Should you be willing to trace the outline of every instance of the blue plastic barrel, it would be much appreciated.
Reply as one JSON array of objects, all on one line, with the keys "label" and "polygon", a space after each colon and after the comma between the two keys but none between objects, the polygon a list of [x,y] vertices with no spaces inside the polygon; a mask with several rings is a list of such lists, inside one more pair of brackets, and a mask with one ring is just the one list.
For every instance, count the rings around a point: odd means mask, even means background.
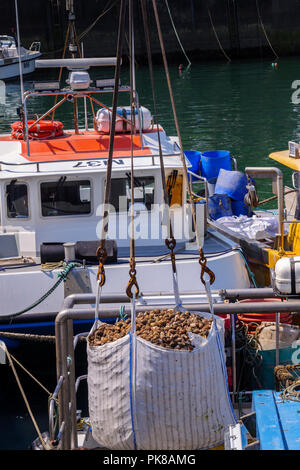
[{"label": "blue plastic barrel", "polygon": [[242,201],[245,195],[248,191],[246,187],[247,183],[247,177],[244,173],[237,171],[229,171],[221,168],[218,177],[215,188],[215,192],[219,194],[227,194],[231,198],[237,201]]},{"label": "blue plastic barrel", "polygon": [[213,194],[215,195],[209,197],[208,200],[208,209],[209,217],[214,220],[216,220],[219,218],[227,216],[232,216],[231,200],[230,199],[226,194]]},{"label": "blue plastic barrel", "polygon": [[[249,211],[250,207],[246,205],[243,200],[239,201],[234,200],[232,199],[231,203],[232,211],[233,215],[237,216],[241,215],[245,215],[248,216]],[[251,210],[250,213],[249,215],[251,215]]]},{"label": "blue plastic barrel", "polygon": [[211,151],[203,152],[201,156],[201,175],[207,179],[212,179],[210,178],[218,177],[220,169],[222,168],[227,170],[231,170],[231,163],[230,152],[225,150],[217,150]]},{"label": "blue plastic barrel", "polygon": [[[194,173],[199,175],[200,162],[201,158],[201,152],[197,151],[187,150],[189,151],[184,151],[184,153],[186,157],[189,161],[191,164],[193,166],[187,169],[191,171]],[[196,177],[192,177],[192,180],[197,180],[197,178]]]}]

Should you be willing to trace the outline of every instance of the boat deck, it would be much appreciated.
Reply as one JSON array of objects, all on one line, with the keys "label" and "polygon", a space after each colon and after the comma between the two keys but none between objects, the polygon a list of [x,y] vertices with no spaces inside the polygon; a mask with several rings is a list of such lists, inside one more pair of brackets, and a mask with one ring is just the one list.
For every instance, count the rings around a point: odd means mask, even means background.
[{"label": "boat deck", "polygon": [[300,401],[283,401],[279,393],[272,390],[253,391],[253,408],[256,412],[256,417],[257,437],[260,442],[260,450],[300,450],[300,439],[299,435],[300,419]]},{"label": "boat deck", "polygon": [[[62,136],[54,139],[36,140],[30,141],[30,157],[27,156],[27,152],[26,141],[22,141],[22,156],[31,161],[53,161],[98,158],[107,158],[109,146],[109,135],[105,134],[100,134],[95,131],[85,131],[78,134],[67,132]],[[130,147],[131,145],[131,137],[129,133],[116,136],[114,143],[114,158],[123,157],[130,157],[131,153]],[[145,156],[151,153],[149,147],[144,146],[141,150],[140,141],[140,136],[133,136],[133,151],[135,156]]]}]

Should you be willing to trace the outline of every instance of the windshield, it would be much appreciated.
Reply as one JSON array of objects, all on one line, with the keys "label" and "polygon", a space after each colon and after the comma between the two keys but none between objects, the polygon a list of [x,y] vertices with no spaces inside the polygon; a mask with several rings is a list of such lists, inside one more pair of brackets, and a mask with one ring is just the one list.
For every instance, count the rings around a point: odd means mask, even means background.
[{"label": "windshield", "polygon": [[15,39],[13,37],[7,36],[0,36],[0,47],[10,47],[11,45],[15,45]]}]

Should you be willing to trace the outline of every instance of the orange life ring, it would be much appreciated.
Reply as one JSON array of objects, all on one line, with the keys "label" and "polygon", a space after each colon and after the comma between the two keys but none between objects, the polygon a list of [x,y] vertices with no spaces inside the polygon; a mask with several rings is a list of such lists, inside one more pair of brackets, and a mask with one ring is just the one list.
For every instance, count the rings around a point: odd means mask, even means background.
[{"label": "orange life ring", "polygon": [[[28,134],[30,139],[42,139],[55,137],[63,135],[63,126],[62,122],[58,121],[46,120],[42,120],[37,123],[31,127],[30,126],[36,121],[32,120],[27,121],[28,125]],[[23,121],[15,121],[11,126],[12,130],[11,135],[14,139],[24,139],[23,132]]]}]

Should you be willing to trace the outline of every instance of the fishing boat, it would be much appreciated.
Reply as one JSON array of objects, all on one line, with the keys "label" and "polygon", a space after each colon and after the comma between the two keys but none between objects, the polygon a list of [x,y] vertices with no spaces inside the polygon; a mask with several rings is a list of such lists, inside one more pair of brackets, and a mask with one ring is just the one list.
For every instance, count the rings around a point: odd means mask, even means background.
[{"label": "fishing boat", "polygon": [[[278,305],[252,302],[246,305],[236,301],[245,298],[285,297],[271,288],[253,289],[253,281],[240,238],[224,229],[209,216],[209,179],[198,172],[192,171],[192,165],[183,149],[180,134],[169,137],[157,120],[156,100],[153,86],[154,114],[140,104],[135,84],[133,31],[130,32],[130,86],[120,84],[121,49],[125,12],[123,0],[120,9],[119,39],[116,58],[76,58],[35,62],[38,68],[66,67],[70,74],[65,87],[58,81],[35,82],[35,89],[25,93],[19,121],[12,123],[11,132],[0,136],[0,189],[1,211],[0,258],[1,331],[37,331],[48,323],[55,324],[56,344],[57,385],[49,401],[49,433],[39,433],[31,448],[41,449],[103,449],[102,439],[93,439],[95,425],[77,409],[77,394],[80,383],[87,379],[92,389],[91,368],[86,376],[75,377],[75,351],[79,338],[88,336],[87,329],[97,320],[114,322],[129,314],[134,322],[135,313],[174,307],[179,312],[207,312],[212,322],[209,339],[213,338],[214,358],[202,363],[200,369],[211,367],[194,396],[197,402],[200,388],[209,399],[219,403],[200,419],[189,405],[193,398],[187,383],[193,382],[199,371],[199,364],[192,369],[188,361],[194,357],[187,354],[175,360],[180,366],[180,381],[169,367],[165,371],[163,359],[159,366],[141,370],[145,374],[138,384],[147,385],[148,374],[159,374],[167,388],[155,387],[153,381],[146,389],[161,400],[174,407],[171,416],[155,411],[155,426],[139,426],[145,435],[151,427],[152,449],[174,449],[177,441],[157,443],[156,426],[174,424],[182,412],[187,412],[185,422],[202,426],[212,422],[218,427],[194,432],[207,442],[207,448],[220,439],[230,449],[237,433],[244,438],[244,428],[237,428],[235,324],[234,317],[238,312],[274,312]],[[117,395],[108,388],[116,385],[118,404],[114,409],[109,405],[104,412],[115,410],[118,420],[122,403],[125,407],[126,421],[112,437],[113,449],[137,449],[134,426],[139,417],[143,425],[144,413],[139,416],[135,407],[135,363],[131,335],[120,340],[126,345],[128,354],[107,354],[104,361],[115,360],[114,367],[106,366],[106,373],[111,374],[116,382],[101,378],[101,385],[109,400]],[[232,328],[232,357],[233,391],[230,397],[223,337],[226,321]],[[66,105],[73,105],[74,128],[65,130],[63,122],[54,119],[55,110]],[[29,116],[29,100],[52,96],[54,105],[35,116]],[[91,81],[88,67],[115,66],[115,78]],[[279,308],[284,312],[300,312],[299,299],[291,299]],[[183,445],[185,450],[200,447],[190,442],[195,436],[188,432]],[[78,110],[81,99],[85,112],[84,124],[79,122]],[[118,97],[128,95],[129,106],[118,106]],[[168,82],[177,132],[178,122],[172,98],[172,88]],[[87,104],[92,110],[92,126],[88,125]],[[125,366],[124,383],[120,383],[120,364]],[[253,177],[259,171],[253,168],[246,171]],[[228,440],[223,426],[230,423]],[[176,434],[182,426],[175,423]],[[112,97],[112,105],[106,102],[107,97]],[[156,4],[153,0],[158,27]],[[178,408],[176,399],[183,401]],[[168,71],[164,60],[167,79]]]},{"label": "fishing boat", "polygon": [[[67,294],[79,292],[95,292],[95,281],[98,269],[96,251],[99,242],[106,172],[108,162],[110,137],[108,133],[111,111],[106,104],[102,108],[98,96],[112,96],[113,88],[100,80],[95,87],[91,87],[87,71],[77,71],[80,66],[88,67],[93,61],[89,59],[65,59],[64,65],[77,68],[70,75],[71,87],[53,90],[27,91],[24,96],[24,131],[22,120],[12,123],[11,133],[0,135],[1,169],[1,232],[0,236],[1,270],[1,318],[26,321],[27,317],[36,323],[46,316],[54,318]],[[136,118],[144,121],[145,128],[141,129],[131,138],[125,126],[129,126],[128,107],[118,108],[117,122],[119,126],[114,139],[114,146],[110,203],[112,207],[109,224],[110,251],[107,261],[107,276],[109,280],[103,289],[103,294],[124,293],[130,252],[130,240],[128,229],[130,222],[129,196],[130,192],[130,157],[132,144],[135,170],[136,250],[138,275],[140,279],[140,288],[144,295],[150,295],[154,292],[167,293],[172,292],[172,279],[168,276],[171,266],[162,226],[163,213],[161,203],[162,190],[159,142],[162,148],[168,188],[174,219],[177,223],[175,234],[178,281],[181,294],[194,296],[201,290],[198,249],[191,228],[192,221],[186,196],[187,190],[183,175],[184,170],[177,139],[168,136],[160,125],[159,132],[152,126],[151,112],[142,107],[138,108]],[[206,228],[205,204],[200,200],[196,208],[201,243],[210,268],[215,274],[214,291],[225,288],[247,288],[252,285],[242,254],[234,242],[227,240],[216,231]],[[75,119],[75,129],[65,129],[62,122],[45,118],[61,105],[71,104],[75,107],[80,98],[101,106],[95,116],[95,128],[86,128]],[[68,290],[68,281],[59,285],[47,299],[20,317],[13,314],[32,305],[52,288],[62,268],[59,263],[67,259],[80,263],[71,271],[86,281]],[[28,101],[46,96],[60,99],[57,103],[37,119],[28,117]],[[65,243],[74,243],[75,253],[66,256],[64,247]],[[94,65],[112,65],[113,59],[94,59]],[[57,87],[57,83],[36,83],[36,87]],[[129,86],[119,86],[119,93],[130,93]],[[40,60],[36,67],[58,64]],[[12,291],[17,285],[19,294],[16,298]],[[229,268],[233,272],[229,279],[226,273]]]},{"label": "fishing boat", "polygon": [[32,74],[35,70],[35,60],[41,56],[40,48],[41,44],[37,41],[33,42],[28,49],[24,48],[21,44],[19,48],[16,41],[13,36],[4,35],[0,35],[0,80],[6,80],[16,78],[20,76],[20,69],[19,62],[21,62],[22,72],[23,75]]}]

